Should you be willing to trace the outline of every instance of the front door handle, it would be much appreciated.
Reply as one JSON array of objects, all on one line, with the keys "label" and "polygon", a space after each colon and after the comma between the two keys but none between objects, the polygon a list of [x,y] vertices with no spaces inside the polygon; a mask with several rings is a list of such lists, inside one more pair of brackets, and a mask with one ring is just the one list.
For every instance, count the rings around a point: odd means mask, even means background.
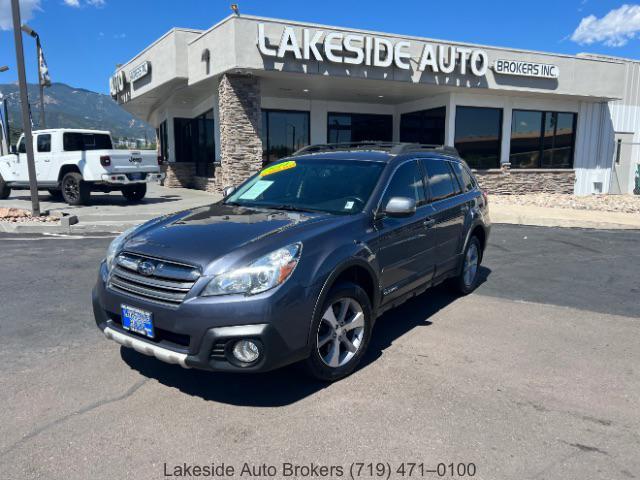
[{"label": "front door handle", "polygon": [[430,228],[434,226],[436,222],[436,220],[431,218],[423,221],[423,226],[426,228]]}]

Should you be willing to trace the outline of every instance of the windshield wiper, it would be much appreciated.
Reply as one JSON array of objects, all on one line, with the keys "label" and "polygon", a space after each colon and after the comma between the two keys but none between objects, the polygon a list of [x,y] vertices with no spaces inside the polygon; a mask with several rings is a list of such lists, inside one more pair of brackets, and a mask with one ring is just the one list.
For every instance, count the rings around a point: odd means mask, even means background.
[{"label": "windshield wiper", "polygon": [[321,212],[321,210],[317,210],[308,208],[293,206],[295,205],[283,204],[276,205],[266,205],[262,207],[269,209],[289,211],[300,212],[314,213]]}]

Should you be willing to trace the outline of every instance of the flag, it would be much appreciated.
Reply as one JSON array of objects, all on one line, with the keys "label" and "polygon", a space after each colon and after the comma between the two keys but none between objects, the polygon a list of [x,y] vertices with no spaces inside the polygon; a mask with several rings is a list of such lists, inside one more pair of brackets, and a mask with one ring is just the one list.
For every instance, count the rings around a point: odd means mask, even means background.
[{"label": "flag", "polygon": [[45,87],[51,87],[51,81],[48,68],[46,61],[44,57],[43,51],[40,45],[38,45],[39,64],[40,70],[40,78],[39,80],[41,85]]}]

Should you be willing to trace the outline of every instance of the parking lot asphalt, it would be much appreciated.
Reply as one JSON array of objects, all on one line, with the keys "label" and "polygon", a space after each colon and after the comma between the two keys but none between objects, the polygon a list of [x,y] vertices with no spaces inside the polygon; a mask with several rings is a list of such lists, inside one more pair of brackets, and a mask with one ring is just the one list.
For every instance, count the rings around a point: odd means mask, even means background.
[{"label": "parking lot asphalt", "polygon": [[[385,462],[395,471],[405,462],[422,462],[430,470],[441,464],[474,464],[481,479],[543,478],[547,479],[640,478],[640,301],[640,232],[577,230],[497,225],[493,230],[483,269],[483,283],[474,294],[459,299],[439,287],[382,316],[363,366],[353,376],[330,386],[308,380],[295,366],[263,375],[212,374],[166,365],[105,340],[94,325],[89,294],[110,237],[54,237],[0,235],[0,479],[162,478],[182,464],[234,466],[237,479],[245,461],[251,466],[274,465],[279,479],[284,477],[283,462],[343,467],[324,478],[348,478],[351,462]],[[444,478],[426,471],[422,478]],[[247,474],[242,478],[273,478]],[[302,478],[304,471],[288,478]]]}]

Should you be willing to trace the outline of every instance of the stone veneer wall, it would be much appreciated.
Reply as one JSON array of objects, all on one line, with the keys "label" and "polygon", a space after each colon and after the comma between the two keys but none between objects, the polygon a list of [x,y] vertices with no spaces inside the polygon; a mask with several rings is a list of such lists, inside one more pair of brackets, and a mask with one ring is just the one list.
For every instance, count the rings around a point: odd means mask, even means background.
[{"label": "stone veneer wall", "polygon": [[215,181],[216,191],[221,192],[226,186],[237,185],[262,168],[262,144],[260,136],[261,120],[261,100],[259,79],[249,75],[224,74],[220,81],[218,90],[219,96],[219,119],[221,164],[216,170]]},{"label": "stone veneer wall", "polygon": [[192,188],[193,186],[196,169],[195,163],[189,162],[182,162],[178,163],[172,162],[162,164],[161,169],[166,175],[164,182],[164,186],[171,187],[175,187]]},{"label": "stone veneer wall", "polygon": [[490,194],[511,195],[533,193],[548,193],[573,194],[576,177],[574,170],[566,170],[510,169],[506,167],[500,170],[482,170],[474,171],[480,185],[484,189]]}]

